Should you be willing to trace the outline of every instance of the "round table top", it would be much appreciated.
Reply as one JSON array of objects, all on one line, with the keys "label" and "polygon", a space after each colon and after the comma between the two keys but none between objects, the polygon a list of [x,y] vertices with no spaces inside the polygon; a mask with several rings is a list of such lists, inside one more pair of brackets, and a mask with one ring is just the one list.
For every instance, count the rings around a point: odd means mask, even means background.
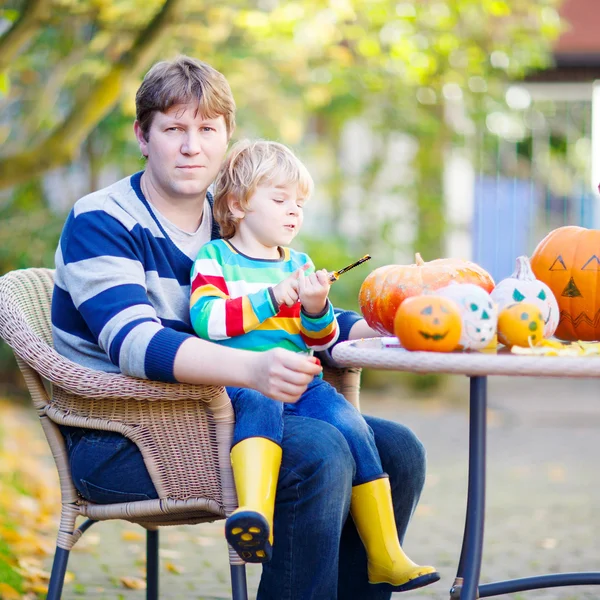
[{"label": "round table top", "polygon": [[503,375],[516,376],[574,377],[580,378],[600,377],[600,356],[565,356],[519,355],[510,353],[507,349],[496,351],[475,351],[444,353],[436,352],[408,351],[400,347],[395,338],[367,338],[363,339],[339,343],[333,350],[332,355],[338,367],[364,367],[385,370],[407,371],[421,373],[438,373],[461,374],[469,376]]}]

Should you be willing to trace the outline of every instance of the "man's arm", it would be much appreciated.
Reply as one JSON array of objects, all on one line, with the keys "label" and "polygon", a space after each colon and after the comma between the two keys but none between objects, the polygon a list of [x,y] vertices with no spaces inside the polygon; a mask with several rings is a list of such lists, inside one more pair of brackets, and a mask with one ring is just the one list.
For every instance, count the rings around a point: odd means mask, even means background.
[{"label": "man's arm", "polygon": [[[73,211],[67,220],[56,255],[56,287],[63,291],[63,307],[70,307],[63,323],[57,323],[53,315],[53,324],[69,335],[73,344],[81,338],[83,353],[87,344],[96,344],[120,371],[128,375],[162,381],[173,381],[173,361],[178,348],[189,334],[162,326],[155,307],[149,299],[149,286],[143,262],[145,258],[143,244],[136,242],[134,225],[125,225],[127,215],[118,218],[104,210],[105,203],[100,199],[97,204],[90,202]],[[83,320],[79,330],[70,330],[68,313]]]},{"label": "man's arm", "polygon": [[313,378],[321,372],[321,367],[317,365],[312,357],[278,348],[265,352],[256,352],[234,349],[196,338],[191,337],[180,346],[175,358],[174,367],[175,379],[181,383],[224,385],[252,388],[273,399],[285,402],[294,402],[299,398]]},{"label": "man's arm", "polygon": [[371,328],[359,314],[353,311],[346,311],[336,308],[334,309],[339,326],[340,333],[338,339],[326,350],[318,353],[318,356],[323,364],[327,365],[336,366],[331,354],[334,347],[340,342],[371,337],[380,337],[384,334],[378,332]]},{"label": "man's arm", "polygon": [[353,340],[365,338],[377,337],[381,337],[386,334],[384,334],[373,329],[368,325],[364,318],[361,318],[354,323],[351,328],[348,335],[348,340]]}]

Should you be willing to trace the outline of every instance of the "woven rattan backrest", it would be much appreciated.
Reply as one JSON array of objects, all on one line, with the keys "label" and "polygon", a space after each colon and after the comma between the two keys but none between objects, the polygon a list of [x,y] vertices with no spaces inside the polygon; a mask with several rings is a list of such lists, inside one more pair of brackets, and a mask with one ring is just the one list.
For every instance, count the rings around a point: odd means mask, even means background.
[{"label": "woven rattan backrest", "polygon": [[52,341],[50,314],[54,271],[49,269],[32,268],[10,272],[0,278],[0,335],[12,348],[16,356],[17,363],[23,375],[34,405],[38,410],[42,425],[58,470],[63,501],[72,502],[77,499],[77,493],[73,485],[67,460],[64,440],[57,426],[44,413],[50,401],[49,394],[39,373],[29,365],[28,358],[51,349]]},{"label": "woven rattan backrest", "polygon": [[50,269],[37,268],[13,271],[2,277],[0,281],[0,304],[3,313],[0,317],[0,335],[8,341],[13,338],[12,332],[16,329],[26,330],[52,347],[52,336],[50,316],[54,271]]}]

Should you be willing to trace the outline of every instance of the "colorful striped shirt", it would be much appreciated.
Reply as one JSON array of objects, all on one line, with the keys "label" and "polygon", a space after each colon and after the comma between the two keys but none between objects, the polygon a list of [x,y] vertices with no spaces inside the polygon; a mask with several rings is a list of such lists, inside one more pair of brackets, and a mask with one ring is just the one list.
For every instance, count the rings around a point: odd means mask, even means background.
[{"label": "colorful striped shirt", "polygon": [[277,305],[272,288],[308,262],[307,274],[314,272],[315,268],[308,255],[283,247],[281,259],[258,259],[246,256],[225,240],[217,240],[206,244],[200,251],[192,268],[191,281],[190,317],[193,328],[200,337],[233,347],[261,352],[278,346],[296,352],[308,352],[325,350],[337,341],[339,330],[333,308],[329,302],[320,315],[310,315],[303,311],[299,302],[291,307]]}]

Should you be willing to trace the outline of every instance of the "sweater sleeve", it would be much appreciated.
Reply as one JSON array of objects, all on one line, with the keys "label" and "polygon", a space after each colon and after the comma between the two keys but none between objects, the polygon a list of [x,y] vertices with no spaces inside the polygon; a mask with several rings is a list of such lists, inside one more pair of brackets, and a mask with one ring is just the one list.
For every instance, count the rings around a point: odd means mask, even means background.
[{"label": "sweater sleeve", "polygon": [[224,340],[247,333],[255,329],[267,319],[277,314],[279,308],[276,304],[271,287],[266,287],[249,294],[231,298],[221,256],[218,247],[210,242],[201,249],[193,265],[191,277],[190,319],[194,330],[200,338],[215,341]]},{"label": "sweater sleeve", "polygon": [[300,334],[307,347],[313,350],[318,351],[326,350],[335,343],[339,335],[339,330],[337,320],[331,304],[328,299],[324,310],[318,315],[310,315],[303,310],[300,313]]},{"label": "sweater sleeve", "polygon": [[335,341],[324,351],[318,353],[317,355],[323,364],[335,367],[338,366],[333,359],[331,353],[333,349],[337,344],[348,340],[350,330],[352,329],[353,325],[362,319],[360,315],[353,311],[351,311],[335,308],[333,309],[337,320],[339,329],[339,335]]},{"label": "sweater sleeve", "polygon": [[180,346],[191,335],[162,326],[155,309],[148,296],[143,252],[130,230],[117,219],[102,210],[91,210],[75,216],[71,214],[63,232],[57,253],[57,286],[67,292],[76,310],[81,316],[98,345],[123,374],[137,377],[170,382],[175,381],[173,370],[175,356]]}]

